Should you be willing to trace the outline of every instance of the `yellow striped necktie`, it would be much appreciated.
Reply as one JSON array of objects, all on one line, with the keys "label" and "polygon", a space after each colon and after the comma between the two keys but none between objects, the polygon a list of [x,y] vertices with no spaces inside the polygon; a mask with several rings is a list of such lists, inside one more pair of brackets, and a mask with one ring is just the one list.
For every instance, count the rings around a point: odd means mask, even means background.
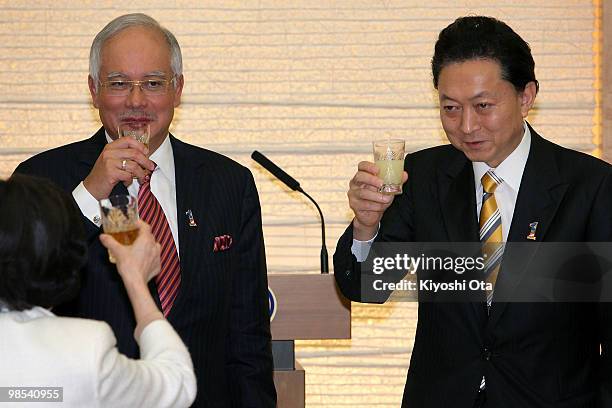
[{"label": "yellow striped necktie", "polygon": [[[484,191],[483,195],[479,221],[480,229],[480,239],[483,249],[483,254],[486,258],[485,263],[485,281],[492,284],[494,287],[496,281],[503,253],[503,240],[501,218],[501,214],[497,205],[494,193],[496,189],[503,181],[491,169],[481,177],[481,182]],[[487,292],[487,303],[490,307],[493,295],[493,289]]]},{"label": "yellow striped necktie", "polygon": [[[481,177],[481,182],[484,191],[482,199],[482,203],[479,220],[480,230],[480,240],[482,244],[482,252],[485,257],[485,282],[490,283],[494,286],[496,281],[504,248],[502,244],[503,238],[501,224],[501,215],[495,199],[494,193],[496,189],[503,181],[491,169]],[[487,290],[487,311],[491,305],[493,294],[493,290]],[[479,389],[482,391],[486,388],[486,379],[483,375]]]}]

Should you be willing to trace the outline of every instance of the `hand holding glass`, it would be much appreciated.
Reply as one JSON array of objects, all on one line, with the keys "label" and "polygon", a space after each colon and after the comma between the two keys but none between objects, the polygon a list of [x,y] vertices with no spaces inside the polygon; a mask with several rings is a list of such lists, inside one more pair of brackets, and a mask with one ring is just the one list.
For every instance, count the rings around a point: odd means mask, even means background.
[{"label": "hand holding glass", "polygon": [[383,179],[383,186],[378,190],[384,194],[398,195],[402,193],[402,178],[404,166],[405,144],[405,140],[391,139],[389,140],[379,140],[373,142],[373,150],[375,163],[379,170],[378,176]]},{"label": "hand holding glass", "polygon": [[[100,204],[102,224],[104,232],[112,236],[120,243],[124,245],[130,245],[134,242],[138,235],[138,212],[137,199],[130,195],[116,195],[99,201]],[[109,251],[109,261],[115,264],[115,260]]]}]

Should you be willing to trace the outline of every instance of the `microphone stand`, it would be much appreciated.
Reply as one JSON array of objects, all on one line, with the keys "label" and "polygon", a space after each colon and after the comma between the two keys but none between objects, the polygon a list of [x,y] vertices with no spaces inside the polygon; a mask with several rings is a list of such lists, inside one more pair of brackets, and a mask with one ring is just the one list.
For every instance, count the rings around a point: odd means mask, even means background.
[{"label": "microphone stand", "polygon": [[315,206],[319,213],[321,221],[322,237],[322,245],[320,255],[321,274],[329,274],[328,257],[328,253],[326,248],[325,235],[325,224],[323,215],[321,210],[319,206],[313,198],[300,187],[299,186],[296,190],[300,192],[306,196]]},{"label": "microphone stand", "polygon": [[250,157],[254,160],[278,179],[294,191],[298,191],[305,195],[315,206],[319,213],[321,221],[322,237],[322,245],[320,257],[321,270],[321,274],[329,274],[328,255],[325,242],[325,226],[323,214],[319,206],[315,200],[301,188],[299,182],[290,176],[258,151],[253,151]]}]

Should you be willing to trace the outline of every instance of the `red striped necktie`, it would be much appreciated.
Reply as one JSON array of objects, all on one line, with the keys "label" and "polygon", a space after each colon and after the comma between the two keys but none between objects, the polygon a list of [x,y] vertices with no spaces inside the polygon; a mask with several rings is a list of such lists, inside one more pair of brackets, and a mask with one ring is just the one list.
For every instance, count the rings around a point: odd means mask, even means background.
[{"label": "red striped necktie", "polygon": [[181,281],[180,266],[179,259],[176,247],[168,221],[159,202],[150,190],[150,180],[141,184],[138,195],[139,217],[150,225],[154,236],[161,246],[161,270],[155,279],[160,300],[164,316],[168,316],[176,298]]}]

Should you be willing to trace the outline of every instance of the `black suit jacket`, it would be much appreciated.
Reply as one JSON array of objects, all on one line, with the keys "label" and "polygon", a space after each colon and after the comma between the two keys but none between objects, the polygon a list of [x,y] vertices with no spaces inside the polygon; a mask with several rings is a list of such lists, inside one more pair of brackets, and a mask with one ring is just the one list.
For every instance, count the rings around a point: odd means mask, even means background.
[{"label": "black suit jacket", "polygon": [[[259,200],[251,173],[246,168],[219,154],[184,143],[169,135],[174,155],[180,261],[182,279],[176,300],[168,319],[188,347],[192,357],[198,384],[198,392],[195,407],[275,407],[276,396],[272,375],[271,339],[268,312],[267,279]],[[119,350],[131,357],[138,357],[138,348],[133,336],[135,321],[127,295],[114,265],[109,263],[107,251],[99,242],[100,229],[84,217],[89,247],[89,260],[82,276],[82,288],[76,301],[57,308],[58,313],[106,321],[110,324],[117,338]],[[93,137],[39,154],[20,164],[15,172],[45,176],[70,193],[87,175],[106,144],[104,130],[100,129]],[[214,237],[226,234],[232,236],[233,242],[227,251],[213,252]],[[187,209],[192,211],[197,227],[188,226]],[[113,189],[114,194],[127,194],[127,189],[120,183]],[[150,284],[152,292],[159,303],[154,284]]]},{"label": "black suit jacket", "polygon": [[[608,303],[499,303],[493,302],[489,318],[483,303],[443,303],[423,302],[419,304],[416,334],[402,405],[411,408],[473,408],[482,376],[486,375],[487,407],[504,408],[550,407],[561,408],[612,407],[612,361],[610,357],[612,342],[612,312]],[[529,223],[539,221],[536,241],[612,241],[612,172],[609,164],[586,155],[560,147],[541,138],[532,128],[531,147],[519,190],[508,241],[528,242]],[[384,242],[479,242],[472,163],[462,153],[449,144],[425,150],[406,156],[405,167],[409,175],[404,191],[384,214],[376,241]],[[335,278],[343,293],[352,300],[360,301],[360,266],[351,253],[352,231],[350,226],[339,240],[334,258]],[[503,265],[495,287],[516,290],[516,281],[505,280]]]}]

